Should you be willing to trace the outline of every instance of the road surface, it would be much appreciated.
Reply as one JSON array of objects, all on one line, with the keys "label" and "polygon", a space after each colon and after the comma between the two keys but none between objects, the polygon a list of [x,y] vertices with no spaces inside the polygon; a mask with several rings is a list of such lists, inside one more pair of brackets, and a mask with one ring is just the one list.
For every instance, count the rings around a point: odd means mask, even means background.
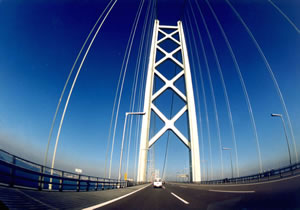
[{"label": "road surface", "polygon": [[171,183],[167,184],[161,189],[157,189],[150,186],[139,192],[120,200],[100,208],[103,209],[167,209],[173,210],[178,209],[230,209],[300,209],[300,183],[298,178],[273,182],[266,184],[236,185],[217,186],[215,185],[202,185]]},{"label": "road surface", "polygon": [[300,209],[300,176],[265,183],[234,185],[204,185],[177,183],[166,183],[163,188],[153,188],[151,184],[131,187],[123,189],[118,189],[94,192],[54,192],[38,191],[4,187],[0,186],[0,209],[7,207],[11,209],[101,209],[105,210],[112,209],[136,209],[140,210],[145,209],[170,209],[174,210],[179,209],[207,209],[211,210],[216,209],[285,209]]}]

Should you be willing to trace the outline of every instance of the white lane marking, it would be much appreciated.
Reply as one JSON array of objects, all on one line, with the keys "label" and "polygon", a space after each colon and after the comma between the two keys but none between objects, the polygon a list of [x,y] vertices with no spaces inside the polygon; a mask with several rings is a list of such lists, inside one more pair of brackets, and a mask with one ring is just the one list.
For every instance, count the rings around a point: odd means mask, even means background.
[{"label": "white lane marking", "polygon": [[146,185],[146,186],[132,192],[127,194],[111,200],[106,202],[102,203],[89,207],[82,209],[85,210],[91,210],[102,207],[109,204],[117,201],[122,199],[135,193],[151,185],[152,184],[150,184]]},{"label": "white lane marking", "polygon": [[222,190],[209,190],[207,191],[214,192],[218,192],[233,193],[255,193],[255,191],[236,191]]},{"label": "white lane marking", "polygon": [[181,201],[186,204],[188,204],[190,203],[186,201],[178,196],[172,192],[171,193],[172,195]]}]

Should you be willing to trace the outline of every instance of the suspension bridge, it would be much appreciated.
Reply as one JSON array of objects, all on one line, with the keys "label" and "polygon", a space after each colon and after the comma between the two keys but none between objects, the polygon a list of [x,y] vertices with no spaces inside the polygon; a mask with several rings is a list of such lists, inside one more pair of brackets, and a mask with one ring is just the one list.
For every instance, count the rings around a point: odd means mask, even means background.
[{"label": "suspension bridge", "polygon": [[[72,56],[66,56],[72,65],[64,80],[55,78],[50,70],[44,78],[32,65],[25,70],[32,78],[24,77],[24,97],[34,90],[25,86],[38,80],[35,89],[43,89],[59,103],[45,104],[42,111],[33,104],[24,102],[24,107],[35,122],[38,135],[43,137],[44,152],[27,155],[24,150],[30,151],[29,144],[16,139],[14,143],[7,143],[11,135],[1,130],[0,167],[0,208],[93,209],[101,208],[112,209],[218,209],[296,208],[300,206],[297,195],[300,191],[299,179],[300,163],[298,158],[299,142],[298,80],[299,54],[299,16],[297,12],[298,2],[285,2],[270,0],[249,3],[231,0],[217,1],[178,0],[173,2],[156,0],[146,0],[127,2],[119,0],[109,0],[99,3],[92,1],[75,6],[71,4],[54,4],[47,7],[34,3],[26,5],[32,11],[48,11],[51,18],[53,10],[58,13],[50,20],[45,19],[54,30],[66,30],[66,37],[53,46],[48,45],[48,49],[65,51],[64,45],[72,47]],[[20,114],[10,122],[3,113],[3,129],[15,128],[15,119],[26,124],[29,115],[19,112],[13,113],[13,106],[8,103],[0,107],[11,115]],[[162,178],[164,184],[162,189],[153,189],[151,184],[155,178]],[[36,33],[44,34],[48,29],[36,19],[35,23]],[[17,11],[19,4],[0,1],[3,7]],[[17,18],[32,21],[28,14],[18,13]],[[32,27],[28,26],[22,38],[29,39]],[[15,29],[8,29],[2,39],[7,41],[9,36]],[[33,53],[40,52],[41,47],[31,43]],[[6,56],[15,53],[17,48],[7,48]],[[64,53],[58,53],[57,62],[62,64]],[[35,93],[37,97],[34,102],[41,103],[45,98]],[[8,80],[2,87],[10,87],[10,75],[6,72]],[[40,56],[36,65],[40,64],[47,70]],[[2,67],[14,67],[8,60]],[[79,30],[84,32],[84,36],[72,33]],[[61,85],[54,85],[56,93],[52,93],[53,81]],[[42,38],[38,37],[36,43],[45,43]],[[7,98],[17,93],[7,91]],[[45,116],[51,119],[44,127]],[[31,151],[39,151],[40,147],[33,146]],[[47,139],[42,131],[49,129]],[[34,145],[41,145],[40,140],[33,141]],[[87,11],[83,17],[78,11]],[[75,52],[72,42],[77,42]],[[63,67],[52,65],[49,69]],[[24,59],[30,60],[29,55],[24,55]],[[28,124],[24,128],[34,130]]]}]

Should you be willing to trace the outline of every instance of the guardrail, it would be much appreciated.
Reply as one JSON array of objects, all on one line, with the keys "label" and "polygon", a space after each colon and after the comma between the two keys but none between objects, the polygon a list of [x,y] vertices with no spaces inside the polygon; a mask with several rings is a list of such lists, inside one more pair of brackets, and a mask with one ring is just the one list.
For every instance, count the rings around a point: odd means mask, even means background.
[{"label": "guardrail", "polygon": [[[32,188],[40,190],[48,190],[50,189],[56,191],[80,191],[101,190],[119,188],[123,188],[129,186],[135,185],[135,183],[130,182],[122,180],[112,179],[103,178],[85,175],[78,174],[61,170],[55,169],[50,168],[24,159],[11,154],[1,149],[0,150],[0,183],[3,183],[12,187],[17,186]],[[51,176],[51,170],[53,171]]]},{"label": "guardrail", "polygon": [[[53,172],[51,176],[51,168],[35,163],[11,154],[1,149],[0,150],[0,182],[8,185],[12,187],[17,186],[26,187],[41,190],[49,190],[49,185],[51,185],[51,190],[58,191],[88,191],[93,190],[95,191],[109,189],[122,188],[136,185],[140,183],[114,179],[110,179],[78,174],[57,169],[53,169]],[[280,179],[291,176],[300,175],[300,162],[289,166],[271,170],[265,172],[247,176],[232,178],[228,178],[216,180],[204,181],[198,182],[198,184],[242,184],[262,182]]]},{"label": "guardrail", "polygon": [[278,169],[274,169],[261,173],[240,177],[232,178],[218,179],[220,180],[203,181],[199,182],[199,184],[238,184],[264,182],[272,180],[282,179],[282,178],[294,176],[300,174],[300,163],[296,163],[289,166],[283,167]]}]

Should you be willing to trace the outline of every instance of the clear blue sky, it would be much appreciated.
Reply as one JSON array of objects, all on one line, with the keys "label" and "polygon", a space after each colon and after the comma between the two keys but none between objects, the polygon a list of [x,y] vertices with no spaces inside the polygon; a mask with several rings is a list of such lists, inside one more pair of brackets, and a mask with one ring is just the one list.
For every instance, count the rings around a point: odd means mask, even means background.
[{"label": "clear blue sky", "polygon": [[[82,1],[37,1],[0,0],[0,148],[42,164],[52,120],[60,94],[73,63],[89,31],[109,1],[105,0],[101,1],[92,0]],[[75,167],[83,169],[84,173],[99,176],[103,176],[106,147],[112,107],[123,57],[130,32],[140,1],[132,1],[119,0],[104,24],[91,49],[81,72],[72,95],[63,126],[57,153],[56,168],[73,171]],[[280,167],[288,163],[287,148],[280,119],[270,117],[270,112],[283,113],[279,98],[264,63],[249,36],[228,5],[222,0],[210,0],[211,4],[224,28],[241,69],[249,95],[258,131],[264,170]],[[299,96],[300,38],[294,27],[267,1],[242,1],[232,0],[231,2],[245,21],[260,45],[268,60],[279,84],[286,103],[294,130],[295,139],[300,152],[300,100]],[[230,101],[236,134],[241,175],[258,172],[258,165],[256,147],[248,112],[240,83],[231,58],[221,33],[205,1],[199,1],[208,25],[221,65]],[[206,32],[195,3],[191,0],[202,36],[211,72],[219,116],[222,144],[227,147],[233,147],[225,101],[220,79]],[[117,173],[121,138],[125,112],[129,111],[130,97],[142,26],[149,1],[145,1],[129,63],[121,105],[113,164],[113,176]],[[199,42],[188,51],[195,61],[195,46],[198,48],[205,88],[209,116],[214,170],[216,174],[220,174],[220,155],[210,90],[204,60]],[[192,17],[189,5],[182,0],[157,0],[157,16],[161,23],[175,25],[183,16],[184,12]],[[172,134],[170,138],[167,166],[167,177],[174,178],[175,172],[181,172],[188,167],[188,151],[180,141]],[[292,20],[295,25],[300,27],[299,2],[294,1],[273,0],[275,4]],[[203,99],[200,89],[199,69],[196,68],[200,96],[201,114],[203,124],[204,152],[201,156],[204,164],[209,162],[208,136],[206,129]],[[164,135],[155,145],[155,167],[161,171],[165,151],[167,135]],[[225,150],[223,155],[225,175],[230,176],[230,168],[229,153]],[[57,120],[52,140],[48,160],[52,158],[55,138],[58,126]],[[183,24],[187,39],[191,40],[191,30],[185,18]],[[130,171],[131,177],[135,158],[131,154]],[[164,108],[171,102],[164,99],[159,106]],[[290,141],[293,162],[295,161],[292,142]],[[181,107],[174,102],[174,110]],[[194,24],[192,31],[197,32]],[[135,105],[135,111],[141,111]],[[62,105],[67,100],[65,95]],[[58,118],[63,113],[61,108]],[[156,128],[161,125],[157,121]],[[202,170],[207,170],[205,165]]]}]

